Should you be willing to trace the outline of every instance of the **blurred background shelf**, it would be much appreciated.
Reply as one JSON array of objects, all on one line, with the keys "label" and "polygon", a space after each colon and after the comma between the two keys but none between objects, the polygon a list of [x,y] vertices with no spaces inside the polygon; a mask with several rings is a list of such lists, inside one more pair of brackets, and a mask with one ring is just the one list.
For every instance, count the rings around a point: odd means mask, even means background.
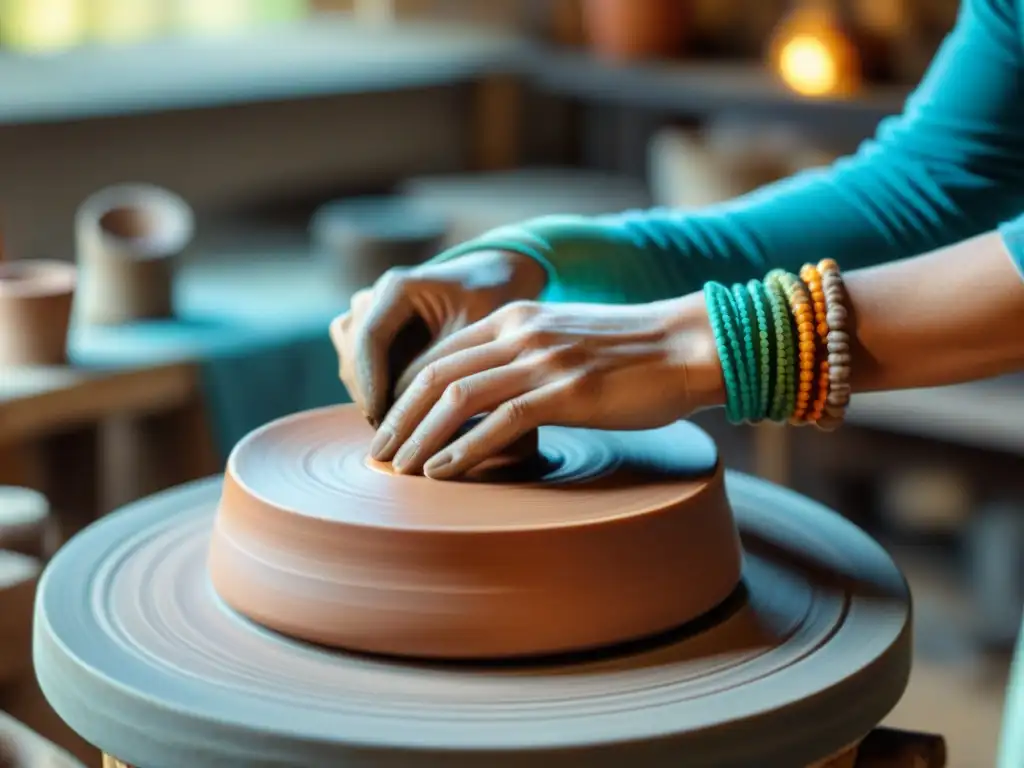
[{"label": "blurred background shelf", "polygon": [[538,58],[529,70],[537,86],[548,92],[583,101],[596,102],[684,117],[704,117],[722,112],[739,113],[755,118],[786,119],[823,125],[843,133],[842,138],[861,138],[872,131],[880,120],[901,110],[910,89],[898,86],[871,86],[854,97],[842,98],[803,97],[788,89],[760,62],[740,63],[704,61],[611,63],[588,53],[549,49]]},{"label": "blurred background shelf", "polygon": [[425,23],[386,27],[370,27],[345,18],[329,18],[276,28],[248,30],[226,37],[169,38],[122,46],[85,46],[51,54],[0,53],[0,124],[73,120],[309,98],[321,96],[385,92],[474,81],[488,74],[520,70],[530,47],[523,38],[482,28]]}]

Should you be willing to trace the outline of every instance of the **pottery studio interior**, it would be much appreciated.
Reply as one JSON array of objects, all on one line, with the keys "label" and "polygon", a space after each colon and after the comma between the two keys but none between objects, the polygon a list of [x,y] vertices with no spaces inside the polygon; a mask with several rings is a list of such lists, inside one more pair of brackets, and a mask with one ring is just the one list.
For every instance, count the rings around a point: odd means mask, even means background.
[{"label": "pottery studio interior", "polygon": [[1017,0],[0,0],[0,768],[458,768],[479,767],[1024,768],[1024,347],[1024,293],[1013,221],[1024,209],[1024,3]]}]

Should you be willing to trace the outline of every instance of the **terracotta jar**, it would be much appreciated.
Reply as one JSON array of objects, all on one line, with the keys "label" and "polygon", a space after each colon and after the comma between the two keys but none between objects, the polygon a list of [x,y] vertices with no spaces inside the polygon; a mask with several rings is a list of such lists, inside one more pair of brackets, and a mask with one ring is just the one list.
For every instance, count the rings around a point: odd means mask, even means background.
[{"label": "terracotta jar", "polygon": [[0,263],[0,365],[61,365],[65,363],[68,331],[76,282],[76,270],[74,265],[57,261],[21,260]]},{"label": "terracotta jar", "polygon": [[124,184],[104,188],[92,194],[78,209],[75,222],[77,259],[81,272],[80,288],[77,296],[76,319],[88,324],[116,325],[173,317],[173,285],[176,268],[194,235],[194,214],[188,203],[172,191],[148,184]]},{"label": "terracotta jar", "polygon": [[583,0],[583,21],[588,41],[599,56],[621,61],[671,57],[679,54],[687,36],[690,18],[688,0]]}]

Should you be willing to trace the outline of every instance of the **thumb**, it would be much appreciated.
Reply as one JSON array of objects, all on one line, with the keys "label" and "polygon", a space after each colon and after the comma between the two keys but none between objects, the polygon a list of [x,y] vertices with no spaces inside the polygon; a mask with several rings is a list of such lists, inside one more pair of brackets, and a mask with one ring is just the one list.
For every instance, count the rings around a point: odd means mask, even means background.
[{"label": "thumb", "polygon": [[399,374],[390,370],[389,359],[391,348],[401,330],[416,314],[400,279],[392,279],[387,281],[375,291],[374,302],[365,315],[363,324],[356,330],[353,348],[356,384],[363,394],[363,407],[365,416],[376,429],[386,413],[391,401],[391,379]]}]

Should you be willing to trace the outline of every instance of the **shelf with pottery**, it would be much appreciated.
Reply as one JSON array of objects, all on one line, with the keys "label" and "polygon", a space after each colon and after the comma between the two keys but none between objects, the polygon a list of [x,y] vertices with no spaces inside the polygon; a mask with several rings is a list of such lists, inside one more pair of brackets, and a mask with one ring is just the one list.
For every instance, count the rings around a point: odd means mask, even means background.
[{"label": "shelf with pottery", "polygon": [[545,91],[592,103],[600,103],[684,117],[702,117],[725,112],[817,123],[860,137],[872,132],[880,120],[901,111],[910,89],[899,86],[868,87],[855,96],[829,97],[806,97],[790,90],[761,62],[672,61],[610,62],[586,52],[550,50],[544,53],[530,69],[534,82]]},{"label": "shelf with pottery", "polygon": [[14,124],[103,117],[336,95],[387,92],[476,82],[487,77],[520,69],[526,49],[522,39],[479,27],[422,23],[369,25],[341,17],[331,17],[264,30],[257,29],[230,36],[164,39],[122,46],[85,46],[41,57],[0,51],[0,80],[6,84],[0,99],[0,123]]}]

